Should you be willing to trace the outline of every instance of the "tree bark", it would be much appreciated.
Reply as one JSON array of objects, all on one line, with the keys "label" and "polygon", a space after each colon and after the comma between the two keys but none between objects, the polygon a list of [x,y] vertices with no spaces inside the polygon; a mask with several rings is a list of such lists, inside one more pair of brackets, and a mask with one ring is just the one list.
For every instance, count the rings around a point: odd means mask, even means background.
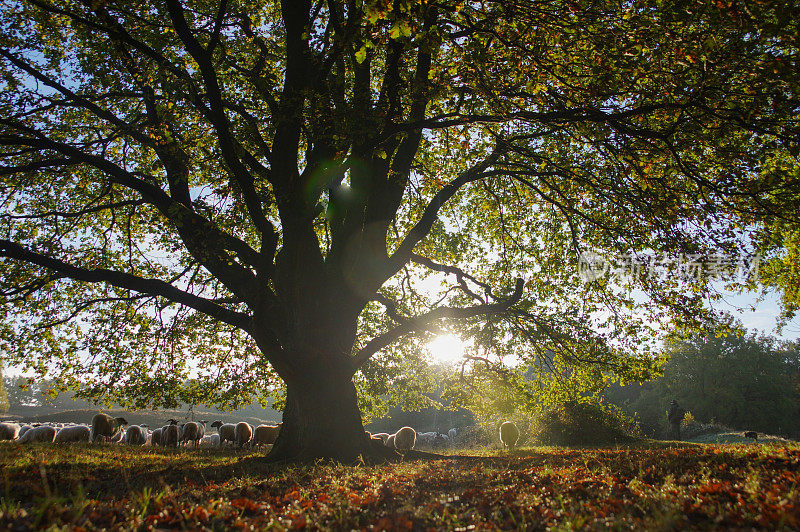
[{"label": "tree bark", "polygon": [[381,461],[398,457],[395,451],[377,444],[366,435],[357,402],[357,393],[351,378],[323,374],[319,372],[310,372],[302,379],[287,380],[287,394],[282,427],[277,440],[268,456],[269,461],[310,461],[318,459],[329,459],[345,463],[350,463],[362,460],[369,462]]}]

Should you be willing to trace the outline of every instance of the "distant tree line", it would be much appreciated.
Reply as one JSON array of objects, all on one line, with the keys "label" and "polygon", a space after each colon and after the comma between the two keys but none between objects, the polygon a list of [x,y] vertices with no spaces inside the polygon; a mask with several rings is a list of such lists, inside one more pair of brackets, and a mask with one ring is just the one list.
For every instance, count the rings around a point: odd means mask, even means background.
[{"label": "distant tree line", "polygon": [[[76,391],[60,389],[53,380],[31,380],[26,377],[16,376],[2,378],[2,387],[0,387],[0,413],[7,412],[14,414],[25,414],[63,411],[70,410],[96,410],[104,408],[127,409],[122,406],[115,404],[96,404],[78,396]],[[245,405],[235,411],[238,415],[276,421],[280,419],[280,412],[270,407],[263,407],[257,404]],[[175,406],[177,410],[188,410],[193,408],[198,411],[211,412],[222,412],[216,409],[182,403]],[[3,399],[7,395],[7,408],[3,410]]]},{"label": "distant tree line", "polygon": [[0,414],[8,412],[10,407],[6,390],[5,381],[3,374],[3,368],[1,363],[0,366]]},{"label": "distant tree line", "polygon": [[682,337],[673,338],[666,344],[665,353],[669,358],[664,367],[663,376],[642,384],[610,387],[605,394],[606,399],[637,419],[644,433],[653,437],[664,437],[666,432],[666,412],[670,400],[675,399],[700,422],[706,423],[714,421],[736,430],[751,430],[796,438],[800,436],[800,342],[780,342],[772,337],[746,333],[740,327],[714,326],[702,332]]},{"label": "distant tree line", "polygon": [[22,376],[14,376],[12,377],[3,377],[3,387],[7,396],[8,410],[12,412],[21,407],[38,407],[56,410],[65,410],[89,408],[94,406],[87,401],[76,397],[74,391],[60,392],[55,392],[52,380],[35,381]]}]

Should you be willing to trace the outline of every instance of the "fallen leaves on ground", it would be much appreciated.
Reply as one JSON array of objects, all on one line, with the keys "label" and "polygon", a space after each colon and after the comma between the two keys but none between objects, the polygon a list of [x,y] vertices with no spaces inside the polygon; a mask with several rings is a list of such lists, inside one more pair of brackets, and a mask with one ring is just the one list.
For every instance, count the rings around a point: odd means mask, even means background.
[{"label": "fallen leaves on ground", "polygon": [[265,464],[262,456],[228,451],[178,451],[110,446],[75,446],[70,449],[0,444],[0,464],[4,488],[0,503],[0,528],[31,529],[54,525],[79,530],[188,528],[203,530],[237,528],[395,530],[470,530],[576,528],[721,528],[800,529],[800,447],[793,445],[696,445],[611,449],[533,449],[492,455],[369,466],[317,465],[274,466]]}]

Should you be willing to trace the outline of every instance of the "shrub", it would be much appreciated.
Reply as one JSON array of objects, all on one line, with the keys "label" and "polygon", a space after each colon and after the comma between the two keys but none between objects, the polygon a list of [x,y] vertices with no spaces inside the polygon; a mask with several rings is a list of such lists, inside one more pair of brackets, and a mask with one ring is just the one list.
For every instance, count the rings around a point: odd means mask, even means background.
[{"label": "shrub", "polygon": [[533,439],[543,444],[554,445],[604,445],[629,442],[640,438],[635,424],[620,411],[611,407],[588,403],[580,403],[572,401],[557,405],[536,415],[531,428]]},{"label": "shrub", "polygon": [[489,429],[481,425],[477,424],[459,428],[455,443],[457,446],[465,448],[475,448],[488,446],[491,442]]},{"label": "shrub", "polygon": [[731,428],[713,420],[709,423],[701,423],[695,419],[691,412],[688,412],[681,423],[681,440],[692,440],[710,434],[717,434],[731,432]]}]

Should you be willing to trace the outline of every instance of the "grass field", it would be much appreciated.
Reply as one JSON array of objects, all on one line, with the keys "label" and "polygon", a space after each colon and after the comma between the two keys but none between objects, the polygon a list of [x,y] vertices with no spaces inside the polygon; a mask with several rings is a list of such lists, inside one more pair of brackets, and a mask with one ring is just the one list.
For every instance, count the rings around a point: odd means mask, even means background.
[{"label": "grass field", "polygon": [[174,450],[102,445],[22,445],[0,443],[0,528],[17,530],[51,528],[80,530],[182,528],[207,530],[244,529],[429,530],[518,529],[725,529],[734,528],[793,529],[800,527],[800,446],[782,444],[732,445],[652,444],[620,449],[579,449],[527,448],[513,453],[484,451],[460,458],[393,463],[379,466],[345,466],[339,465],[271,466],[263,463],[262,453],[217,450]]}]

